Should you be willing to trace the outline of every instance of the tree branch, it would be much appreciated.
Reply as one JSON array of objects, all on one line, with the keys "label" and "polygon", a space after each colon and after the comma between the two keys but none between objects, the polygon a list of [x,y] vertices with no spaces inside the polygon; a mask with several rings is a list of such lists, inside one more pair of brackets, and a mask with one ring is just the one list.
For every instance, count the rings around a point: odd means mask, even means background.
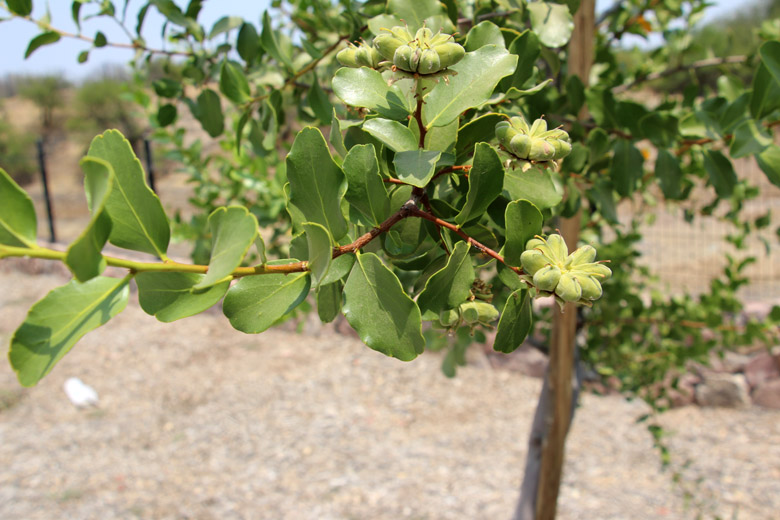
[{"label": "tree branch", "polygon": [[748,57],[743,55],[725,56],[724,57],[704,59],[687,64],[682,64],[660,71],[652,73],[642,77],[637,78],[630,83],[618,86],[612,89],[612,92],[616,94],[624,92],[644,83],[656,80],[673,75],[679,72],[728,64],[739,64],[747,61]]}]

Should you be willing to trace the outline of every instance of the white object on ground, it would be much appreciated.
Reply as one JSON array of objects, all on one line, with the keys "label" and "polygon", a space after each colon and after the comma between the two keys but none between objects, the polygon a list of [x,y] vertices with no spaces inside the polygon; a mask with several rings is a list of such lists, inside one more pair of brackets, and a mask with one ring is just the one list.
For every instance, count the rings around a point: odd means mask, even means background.
[{"label": "white object on ground", "polygon": [[63,388],[67,396],[73,404],[77,407],[97,406],[99,398],[97,392],[91,387],[87,385],[78,378],[72,377],[66,380],[63,386]]}]

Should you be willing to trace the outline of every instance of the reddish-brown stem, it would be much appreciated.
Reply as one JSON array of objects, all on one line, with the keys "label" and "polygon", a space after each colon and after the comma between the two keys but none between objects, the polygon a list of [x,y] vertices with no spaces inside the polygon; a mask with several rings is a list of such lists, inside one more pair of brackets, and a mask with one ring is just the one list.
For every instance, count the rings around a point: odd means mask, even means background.
[{"label": "reddish-brown stem", "polygon": [[398,179],[391,178],[387,178],[382,180],[384,181],[382,182],[388,183],[402,185],[407,185],[409,184]]},{"label": "reddish-brown stem", "polygon": [[423,211],[418,208],[414,207],[409,211],[409,216],[419,217],[430,221],[441,227],[447,228],[457,234],[469,244],[476,248],[483,253],[506,265],[510,269],[519,275],[524,273],[521,268],[508,265],[503,257],[495,251],[474,239],[457,226],[441,219],[429,213]]},{"label": "reddish-brown stem", "polygon": [[443,175],[460,171],[464,172],[467,177],[468,173],[472,167],[471,165],[463,165],[461,166],[450,166],[445,168],[438,172],[432,177],[431,181],[432,181]]},{"label": "reddish-brown stem", "polygon": [[[436,227],[439,237],[441,245],[448,257],[451,254],[449,249],[447,246],[441,231],[441,227]],[[426,193],[422,198],[422,202],[428,212],[433,215],[434,211],[431,205]]]},{"label": "reddish-brown stem", "polygon": [[424,149],[425,143],[425,138],[427,130],[423,124],[421,114],[423,102],[422,95],[418,94],[417,99],[417,105],[416,110],[414,116],[417,122],[420,136],[419,139],[419,147]]},{"label": "reddish-brown stem", "polygon": [[353,243],[342,246],[334,247],[332,256],[334,259],[344,254],[353,253],[364,247],[375,238],[382,233],[386,232],[394,225],[401,220],[409,216],[411,211],[415,206],[413,201],[408,201],[397,211],[380,224],[380,226],[372,229],[370,231],[359,237]]}]

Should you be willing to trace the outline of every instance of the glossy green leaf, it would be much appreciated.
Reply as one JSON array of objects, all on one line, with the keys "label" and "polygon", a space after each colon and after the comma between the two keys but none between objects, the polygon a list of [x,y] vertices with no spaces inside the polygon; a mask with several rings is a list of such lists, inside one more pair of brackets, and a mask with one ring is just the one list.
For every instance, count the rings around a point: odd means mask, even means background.
[{"label": "glossy green leaf", "polygon": [[473,119],[458,129],[456,147],[456,163],[461,164],[467,160],[474,152],[476,143],[481,142],[488,142],[494,139],[495,135],[495,125],[500,121],[505,120],[505,116],[493,113],[489,113]]},{"label": "glossy green leaf", "polygon": [[108,42],[107,41],[106,37],[103,32],[98,31],[95,36],[93,44],[95,48],[101,48],[106,46]]},{"label": "glossy green leaf", "polygon": [[530,15],[531,26],[533,30],[538,36],[542,44],[552,48],[564,46],[570,39],[574,26],[573,18],[567,5],[541,1],[527,3],[527,7]]},{"label": "glossy green leaf", "polygon": [[249,85],[246,77],[242,69],[233,63],[225,59],[222,63],[219,82],[220,90],[227,98],[236,103],[240,104],[249,101],[251,97]]},{"label": "glossy green leaf", "polygon": [[441,310],[455,308],[460,304],[466,301],[475,278],[475,273],[469,253],[470,247],[466,242],[458,242],[449,257],[446,266],[432,275],[427,281],[423,290],[417,298],[417,303],[422,314],[433,313],[437,315]]},{"label": "glossy green leaf", "polygon": [[588,195],[595,205],[600,214],[609,222],[614,223],[618,223],[616,203],[613,191],[614,190],[611,182],[605,179],[601,179],[588,191]]},{"label": "glossy green leaf", "polygon": [[450,125],[434,127],[427,131],[424,141],[424,149],[428,150],[439,151],[448,154],[454,155],[454,150],[458,132],[458,121],[454,120]]},{"label": "glossy green leaf", "polygon": [[316,299],[318,316],[323,323],[330,323],[337,317],[341,310],[343,287],[343,283],[339,281],[329,284],[320,286],[316,292]]},{"label": "glossy green leaf", "polygon": [[336,242],[348,232],[346,222],[341,212],[342,184],[344,180],[344,174],[339,166],[334,162],[324,138],[318,129],[309,127],[300,131],[296,137],[291,150],[287,157],[287,175],[290,185],[291,202],[303,213],[307,221],[322,224],[328,231]]},{"label": "glossy green leaf", "polygon": [[467,222],[485,213],[488,207],[502,192],[504,179],[504,169],[500,159],[495,149],[487,143],[480,143],[476,145],[473,166],[468,175],[468,190],[466,199],[459,213],[455,218],[455,222],[461,226]]},{"label": "glossy green leaf", "polygon": [[16,15],[21,16],[27,16],[31,14],[32,10],[32,0],[6,0],[6,4],[10,12]]},{"label": "glossy green leaf", "polygon": [[[419,28],[423,26],[423,22],[427,19],[434,16],[446,14],[438,0],[388,0],[387,6],[387,10],[398,18],[406,23],[413,34]],[[437,28],[431,28],[435,33]]]},{"label": "glossy green leaf", "polygon": [[518,57],[511,54],[505,49],[494,45],[486,45],[476,51],[469,53],[459,62],[451,67],[458,74],[449,78],[449,84],[441,81],[425,95],[422,113],[424,125],[429,129],[435,126],[445,126],[458,118],[462,112],[481,105],[489,99],[499,81],[514,72]]},{"label": "glossy green leaf", "polygon": [[780,146],[774,145],[769,147],[756,157],[759,166],[765,174],[770,182],[776,186],[780,187]]},{"label": "glossy green leaf", "polygon": [[395,152],[412,151],[418,149],[418,140],[407,126],[396,121],[380,118],[376,118],[365,121],[362,128],[371,135],[379,140],[389,148]]},{"label": "glossy green leaf", "polygon": [[719,197],[726,198],[732,195],[735,186],[737,182],[737,178],[730,160],[718,151],[712,150],[706,150],[703,152],[704,158],[704,167],[708,174],[709,179]]},{"label": "glossy green leaf", "polygon": [[524,341],[531,329],[533,322],[533,318],[530,300],[527,289],[520,289],[513,292],[507,300],[499,321],[493,347],[497,352],[510,353],[517,349]]},{"label": "glossy green leaf", "polygon": [[25,54],[25,59],[29,58],[30,55],[38,49],[43,46],[55,43],[60,40],[60,34],[56,32],[52,31],[48,31],[40,34],[34,38],[30,41]]},{"label": "glossy green leaf", "polygon": [[332,82],[333,91],[343,102],[351,106],[368,108],[383,117],[399,121],[406,121],[408,116],[415,110],[409,103],[407,99],[396,85],[388,86],[380,73],[375,70],[364,67],[360,68],[351,68],[343,67],[337,71]]},{"label": "glossy green leaf", "polygon": [[201,124],[204,130],[212,137],[217,137],[223,133],[224,129],[224,117],[221,106],[219,95],[211,89],[206,89],[201,92],[197,99],[197,103],[194,105],[195,109],[194,115]]},{"label": "glossy green leaf", "polygon": [[374,146],[368,143],[367,145],[354,145],[347,154],[343,163],[343,169],[348,185],[345,197],[350,204],[362,213],[373,226],[378,226],[390,215],[390,198],[379,171],[379,167]]},{"label": "glossy green leaf", "polygon": [[344,279],[349,273],[350,273],[356,257],[352,254],[344,254],[332,260],[329,270],[322,281],[320,287],[331,284]]},{"label": "glossy green leaf", "polygon": [[234,269],[238,267],[255,241],[258,230],[257,218],[244,207],[238,206],[216,208],[209,216],[208,221],[212,239],[212,246],[207,275],[193,289],[200,290],[208,288],[229,278]]},{"label": "glossy green leaf", "polygon": [[161,97],[174,98],[180,96],[184,90],[181,82],[168,78],[161,78],[153,82],[152,85],[156,94]]},{"label": "glossy green leaf", "polygon": [[114,182],[114,173],[110,164],[103,160],[87,156],[82,159],[80,163],[85,175],[85,189],[91,216],[90,222],[75,241],[68,248],[65,258],[65,263],[79,281],[83,282],[100,275],[106,267],[106,262],[101,252],[109,238],[112,226],[112,221],[105,207]]},{"label": "glossy green leaf", "polygon": [[29,196],[10,176],[6,171],[0,168],[0,244],[18,247],[35,247],[36,243],[37,221],[33,202]]},{"label": "glossy green leaf", "polygon": [[678,160],[668,151],[662,148],[658,153],[655,166],[655,175],[658,180],[665,197],[668,199],[675,200],[680,198],[682,194],[682,178],[683,174]]},{"label": "glossy green leaf", "polygon": [[730,156],[735,159],[761,153],[772,144],[772,138],[763,132],[756,123],[756,121],[751,119],[743,123],[735,129],[732,143],[730,149]]},{"label": "glossy green leaf", "polygon": [[765,42],[760,48],[759,52],[762,61],[776,82],[780,85],[780,41],[773,40]]},{"label": "glossy green leaf", "polygon": [[467,52],[474,51],[486,45],[495,45],[499,47],[505,47],[505,43],[504,38],[499,27],[489,21],[485,20],[471,28],[466,36],[466,40],[464,46]]},{"label": "glossy green leaf", "polygon": [[562,199],[562,194],[556,187],[549,173],[537,167],[533,167],[524,172],[519,168],[505,170],[503,187],[508,199],[513,200],[526,199],[541,210],[556,206]]},{"label": "glossy green leaf", "polygon": [[752,86],[750,102],[750,113],[757,119],[762,118],[778,108],[780,108],[780,82],[775,80],[765,63],[761,62],[756,70],[753,81]]},{"label": "glossy green leaf", "polygon": [[320,85],[316,73],[313,76],[312,86],[309,91],[307,98],[308,103],[317,118],[324,124],[326,124],[331,121],[334,109],[327,94],[323,90]]},{"label": "glossy green leaf", "polygon": [[22,386],[32,386],[38,383],[73,346],[83,336],[90,331],[104,324],[125,308],[129,293],[128,287],[129,277],[121,279],[104,277],[96,277],[85,283],[80,283],[74,280],[63,286],[53,290],[31,307],[25,320],[13,335],[9,355],[9,360]]},{"label": "glossy green leaf", "polygon": [[651,112],[643,117],[639,121],[639,126],[641,130],[641,134],[647,138],[656,146],[661,148],[672,146],[679,138],[678,118],[666,112],[659,112]]},{"label": "glossy green leaf", "polygon": [[640,151],[629,140],[623,139],[618,139],[613,146],[614,155],[610,168],[609,174],[617,192],[623,197],[627,197],[636,190],[637,184],[641,177],[643,172],[643,157]]},{"label": "glossy green leaf", "polygon": [[435,167],[438,161],[441,156],[441,152],[429,151],[420,149],[412,151],[407,151],[396,153],[393,160],[396,172],[396,178],[413,186],[422,187],[426,186],[433,176],[435,172]]},{"label": "glossy green leaf", "polygon": [[166,104],[159,107],[157,115],[156,117],[158,124],[162,127],[168,126],[173,123],[176,119],[178,112],[176,106],[171,104]]},{"label": "glossy green leaf", "polygon": [[203,282],[205,275],[193,273],[171,272],[143,272],[137,274],[135,278],[138,288],[139,304],[146,313],[154,316],[161,322],[171,322],[201,313],[216,304],[226,293],[230,285],[230,281],[224,281],[201,291],[194,291],[195,286]]},{"label": "glossy green leaf", "polygon": [[105,161],[111,165],[115,174],[113,186],[105,206],[112,220],[112,227],[109,241],[119,247],[153,254],[165,260],[170,236],[170,229],[168,220],[159,198],[146,184],[144,170],[129,143],[118,130],[109,130],[98,136],[91,143],[88,155]]},{"label": "glossy green leaf", "polygon": [[267,10],[263,14],[261,39],[261,43],[266,53],[273,57],[277,62],[285,67],[289,71],[293,71],[293,65],[290,57],[285,50],[283,50],[278,40],[276,33],[272,27],[271,20]]},{"label": "glossy green leaf", "polygon": [[544,220],[540,211],[531,203],[526,200],[512,201],[506,206],[505,215],[506,241],[504,247],[504,259],[511,266],[521,267],[520,257],[525,250],[528,240],[541,233]]},{"label": "glossy green leaf", "polygon": [[265,331],[298,305],[304,300],[310,289],[310,277],[308,273],[294,273],[290,274],[269,274],[242,278],[233,286],[229,290],[223,302],[223,312],[235,329],[247,333],[259,333]]},{"label": "glossy green leaf", "polygon": [[347,153],[342,132],[341,131],[340,123],[338,119],[334,108],[332,113],[331,124],[328,140],[335,150],[341,157],[345,157]]},{"label": "glossy green leaf", "polygon": [[208,36],[208,39],[213,39],[218,36],[225,33],[242,26],[244,19],[238,16],[224,16],[215,22]]},{"label": "glossy green leaf", "polygon": [[411,360],[424,351],[425,341],[422,335],[422,324],[420,311],[416,303],[405,293],[399,280],[382,262],[379,257],[371,253],[359,254],[344,288],[345,303],[343,307],[343,312],[349,323],[358,333],[362,341],[371,348],[390,356],[406,361]]},{"label": "glossy green leaf", "polygon": [[328,272],[332,262],[333,248],[333,242],[326,228],[316,223],[308,222],[303,224],[303,227],[307,242],[308,248],[308,265],[314,287],[319,289],[321,282]]},{"label": "glossy green leaf", "polygon": [[519,36],[513,40],[509,46],[509,52],[518,56],[518,62],[515,70],[513,74],[503,79],[500,84],[502,90],[507,90],[512,87],[518,89],[522,89],[525,85],[534,75],[535,65],[539,57],[541,49],[538,37],[535,33],[530,30],[526,30]]},{"label": "glossy green leaf", "polygon": [[239,31],[236,45],[236,49],[242,59],[248,64],[252,64],[260,53],[260,44],[259,37],[253,24],[248,23],[244,23]]}]

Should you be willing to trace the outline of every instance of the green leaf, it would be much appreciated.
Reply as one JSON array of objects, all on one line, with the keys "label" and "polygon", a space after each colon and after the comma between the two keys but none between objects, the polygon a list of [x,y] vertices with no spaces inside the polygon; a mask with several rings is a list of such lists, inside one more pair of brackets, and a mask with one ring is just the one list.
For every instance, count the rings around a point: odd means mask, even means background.
[{"label": "green leaf", "polygon": [[180,96],[184,90],[181,82],[168,78],[161,78],[153,82],[152,85],[157,95],[162,97],[173,98]]},{"label": "green leaf", "polygon": [[340,281],[320,286],[316,292],[316,299],[318,315],[320,319],[323,323],[330,323],[336,318],[341,310],[343,288],[343,284]]},{"label": "green leaf", "polygon": [[345,285],[344,292],[345,301],[343,312],[348,322],[358,333],[362,341],[371,348],[390,356],[406,361],[411,360],[424,351],[425,341],[422,335],[422,324],[420,311],[416,303],[405,293],[399,280],[374,253],[358,253],[356,262]]},{"label": "green leaf", "polygon": [[324,124],[326,124],[331,121],[334,109],[327,95],[320,86],[316,73],[313,76],[313,82],[307,98],[309,105],[317,118]]},{"label": "green leaf", "polygon": [[655,175],[658,180],[665,197],[672,200],[678,200],[682,195],[682,182],[683,173],[680,167],[679,160],[668,151],[662,148],[658,153],[655,166]]},{"label": "green leaf", "polygon": [[154,254],[165,261],[170,236],[170,228],[168,220],[159,198],[146,184],[144,171],[130,144],[118,130],[109,130],[98,136],[91,143],[88,155],[105,161],[111,165],[115,174],[113,186],[105,206],[112,220],[112,227],[109,241],[119,247]]},{"label": "green leaf", "polygon": [[722,198],[726,198],[731,196],[737,182],[737,178],[730,160],[718,151],[710,150],[703,151],[704,159],[704,167],[708,174],[710,182],[713,186],[718,196]]},{"label": "green leaf", "polygon": [[396,153],[393,160],[396,172],[396,177],[402,181],[417,187],[425,187],[434,175],[436,164],[441,156],[441,152],[429,151],[420,149],[412,151],[407,151]]},{"label": "green leaf", "polygon": [[29,196],[10,176],[6,171],[0,168],[0,244],[10,246],[31,248],[36,246],[37,221],[33,202]]},{"label": "green leaf", "polygon": [[208,309],[217,303],[226,293],[230,285],[230,280],[211,286],[206,291],[193,291],[194,287],[203,282],[205,275],[193,273],[171,272],[141,272],[136,275],[135,279],[138,286],[138,295],[141,308],[148,314],[155,316],[159,321],[167,323],[198,314]]},{"label": "green leaf", "polygon": [[541,210],[556,206],[562,199],[562,195],[556,187],[549,173],[536,167],[533,167],[523,172],[521,167],[505,171],[503,188],[507,194],[507,198],[511,200],[517,200],[524,199],[529,201]]},{"label": "green leaf", "polygon": [[529,12],[532,30],[538,35],[540,42],[548,47],[554,48],[564,46],[570,39],[574,26],[573,18],[567,6],[555,3],[538,1],[539,2],[530,2],[527,6]]},{"label": "green leaf", "polygon": [[426,133],[424,141],[424,149],[428,150],[439,151],[448,154],[453,155],[458,131],[458,121],[454,120],[450,125],[433,127]]},{"label": "green leaf", "polygon": [[87,51],[83,51],[79,53],[77,60],[80,64],[87,62],[89,57],[89,52]]},{"label": "green leaf", "polygon": [[267,10],[263,15],[263,26],[261,36],[261,43],[266,52],[289,71],[293,71],[293,65],[290,57],[286,51],[280,46],[277,36],[271,25],[271,20]]},{"label": "green leaf", "polygon": [[377,227],[390,215],[390,198],[379,171],[379,167],[374,146],[370,144],[353,146],[347,154],[343,163],[343,169],[348,185],[345,197],[348,202],[365,216],[372,225]]},{"label": "green leaf", "polygon": [[219,95],[211,89],[204,89],[198,97],[196,105],[191,105],[191,109],[194,108],[193,114],[200,123],[205,131],[212,137],[217,137],[223,133],[224,129],[224,118],[221,106]]},{"label": "green leaf", "polygon": [[469,253],[470,245],[464,242],[458,242],[455,246],[447,261],[446,266],[432,275],[426,282],[424,289],[417,298],[417,303],[422,314],[433,313],[438,314],[441,310],[454,308],[466,301],[475,278],[475,273]]},{"label": "green leaf", "polygon": [[505,47],[505,43],[504,38],[499,27],[491,22],[486,20],[471,28],[466,37],[464,46],[467,52],[474,51],[486,45],[495,45],[499,47]]},{"label": "green leaf", "polygon": [[[82,0],[74,0],[71,5],[71,15],[73,20],[76,25],[79,32],[81,32],[81,26],[80,11],[82,3]],[[31,9],[31,0],[24,3],[29,3]]]},{"label": "green leaf", "polygon": [[251,97],[249,85],[246,77],[242,69],[225,58],[222,63],[219,84],[220,90],[227,98],[236,103],[240,104],[249,101]]},{"label": "green leaf", "polygon": [[760,47],[759,52],[762,61],[776,82],[780,84],[780,41],[772,40],[774,41],[767,41]]},{"label": "green leaf", "polygon": [[236,16],[223,16],[214,24],[209,34],[208,39],[213,39],[217,36],[239,27],[241,27],[244,22],[243,18]]},{"label": "green leaf", "polygon": [[259,333],[265,331],[298,305],[304,300],[310,289],[310,277],[308,273],[293,273],[291,274],[269,274],[241,278],[228,292],[223,303],[223,312],[235,329],[247,333]]},{"label": "green leaf", "polygon": [[535,33],[530,30],[526,30],[516,38],[512,42],[509,46],[509,52],[518,56],[518,62],[514,73],[500,82],[501,89],[505,91],[512,87],[518,89],[522,89],[526,82],[534,76],[535,64],[539,57],[541,49],[538,38]]},{"label": "green leaf", "polygon": [[389,148],[395,152],[412,151],[418,149],[418,141],[407,126],[396,121],[380,118],[376,118],[365,121],[362,128],[371,135],[379,140]]},{"label": "green leaf", "polygon": [[588,195],[594,203],[600,214],[607,220],[612,223],[618,222],[615,198],[614,197],[612,183],[605,179],[601,179],[588,191]]},{"label": "green leaf", "polygon": [[386,118],[405,122],[414,109],[400,90],[397,85],[389,86],[378,71],[364,67],[360,68],[351,68],[343,67],[338,69],[332,82],[333,91],[343,102],[351,106],[367,108]]},{"label": "green leaf", "polygon": [[[414,34],[416,30],[423,26],[423,22],[428,18],[439,15],[445,15],[444,11],[438,0],[389,0],[387,6],[387,10],[408,25],[410,31]],[[436,33],[436,29],[431,29]]]},{"label": "green leaf", "polygon": [[772,145],[765,150],[760,154],[756,156],[756,159],[760,168],[765,174],[770,182],[776,186],[780,187],[780,146]]},{"label": "green leaf", "polygon": [[13,335],[9,355],[9,360],[22,386],[32,386],[38,383],[73,346],[80,338],[90,331],[104,324],[125,308],[129,293],[128,287],[129,277],[120,279],[97,276],[84,284],[73,280],[64,286],[54,289],[41,300],[32,306],[25,320]]},{"label": "green leaf", "polygon": [[32,10],[32,0],[7,0],[6,3],[9,11],[14,14],[20,16],[27,16],[31,14]]},{"label": "green leaf", "polygon": [[34,52],[39,48],[43,46],[55,43],[60,40],[60,34],[56,32],[52,31],[48,31],[40,34],[31,40],[29,44],[25,53],[25,60]]},{"label": "green leaf", "polygon": [[331,125],[328,139],[335,150],[341,157],[345,157],[347,153],[342,132],[341,131],[340,123],[338,119],[334,108],[332,114]]},{"label": "green leaf", "polygon": [[505,215],[506,241],[504,247],[504,255],[506,263],[512,266],[521,267],[520,257],[525,250],[527,242],[535,236],[541,233],[544,220],[540,211],[531,203],[526,200],[512,201],[506,206]]},{"label": "green leaf", "polygon": [[168,126],[174,122],[177,116],[178,112],[176,106],[169,104],[161,105],[156,116],[158,124],[162,127]]},{"label": "green leaf", "polygon": [[458,118],[462,112],[481,105],[489,99],[499,81],[514,72],[518,57],[511,54],[505,49],[494,45],[486,45],[474,52],[469,53],[459,62],[451,67],[457,74],[449,78],[449,85],[442,80],[425,96],[422,114],[424,124],[427,129],[437,126],[445,126]]},{"label": "green leaf", "polygon": [[345,254],[334,259],[331,263],[330,268],[321,283],[320,287],[331,284],[344,279],[350,272],[355,261],[355,256],[351,254]]},{"label": "green leaf", "polygon": [[333,160],[324,138],[318,129],[308,127],[299,132],[287,157],[287,174],[290,185],[291,202],[302,212],[307,221],[322,224],[328,231],[336,242],[348,232],[346,222],[341,212],[342,184],[344,180],[344,175],[341,169]]},{"label": "green leaf", "polygon": [[455,222],[460,226],[471,220],[480,216],[485,213],[488,207],[502,192],[504,179],[504,169],[500,159],[494,148],[486,143],[480,143],[476,145],[473,166],[469,172],[468,181],[468,190],[465,202],[459,213],[455,218]]},{"label": "green leaf", "polygon": [[239,31],[237,39],[236,48],[239,55],[246,63],[251,65],[259,55],[260,51],[260,43],[258,35],[254,25],[248,23],[244,23]]},{"label": "green leaf", "polygon": [[319,224],[310,222],[305,222],[303,227],[307,242],[308,248],[308,266],[311,274],[312,282],[315,288],[319,288],[322,281],[328,272],[332,262],[333,248],[333,242],[326,228]]},{"label": "green leaf", "polygon": [[624,197],[628,196],[636,190],[638,182],[642,176],[643,170],[643,157],[641,153],[629,140],[624,139],[620,139],[614,142],[613,149],[614,154],[610,169],[610,177],[618,194]]},{"label": "green leaf", "polygon": [[513,292],[507,300],[498,325],[493,347],[497,352],[510,353],[517,349],[524,341],[531,329],[533,320],[530,300],[527,289],[520,289]]},{"label": "green leaf", "polygon": [[733,159],[759,154],[772,144],[772,138],[764,133],[758,126],[755,120],[750,119],[735,129],[730,149],[730,154]]},{"label": "green leaf", "polygon": [[[204,32],[202,27],[197,23],[195,18],[198,13],[191,13],[188,8],[187,13],[182,12],[180,8],[175,4],[173,0],[149,0],[167,20],[174,24],[185,28],[198,41],[202,41],[204,37]],[[190,7],[194,4],[199,5],[201,2],[190,2]],[[139,13],[139,26],[141,21]]]},{"label": "green leaf", "polygon": [[230,277],[233,270],[239,266],[254,242],[258,231],[258,223],[256,217],[244,207],[238,206],[216,208],[209,216],[208,221],[212,239],[212,247],[207,274],[204,278],[194,289],[199,290],[205,289],[219,283]]},{"label": "green leaf", "polygon": [[760,119],[780,107],[780,83],[775,80],[765,63],[761,62],[756,70],[753,81],[750,102],[750,112],[755,118]]},{"label": "green leaf", "polygon": [[107,41],[106,37],[103,32],[98,31],[95,36],[94,41],[94,47],[99,48],[105,47],[107,45]]},{"label": "green leaf", "polygon": [[75,241],[69,246],[65,258],[65,263],[79,281],[84,282],[101,274],[106,266],[106,262],[101,252],[109,238],[112,226],[112,221],[105,207],[114,182],[114,173],[110,164],[103,160],[87,156],[82,159],[80,163],[85,175],[85,189],[91,216],[90,222]]},{"label": "green leaf", "polygon": [[679,138],[678,119],[667,112],[659,112],[651,112],[643,117],[639,121],[639,125],[642,134],[646,137],[657,147],[661,148],[673,146]]},{"label": "green leaf", "polygon": [[476,143],[480,142],[491,141],[495,136],[495,125],[506,118],[502,115],[493,113],[489,113],[473,119],[464,125],[458,130],[456,146],[456,164],[461,164],[465,162],[470,155],[474,152]]}]

